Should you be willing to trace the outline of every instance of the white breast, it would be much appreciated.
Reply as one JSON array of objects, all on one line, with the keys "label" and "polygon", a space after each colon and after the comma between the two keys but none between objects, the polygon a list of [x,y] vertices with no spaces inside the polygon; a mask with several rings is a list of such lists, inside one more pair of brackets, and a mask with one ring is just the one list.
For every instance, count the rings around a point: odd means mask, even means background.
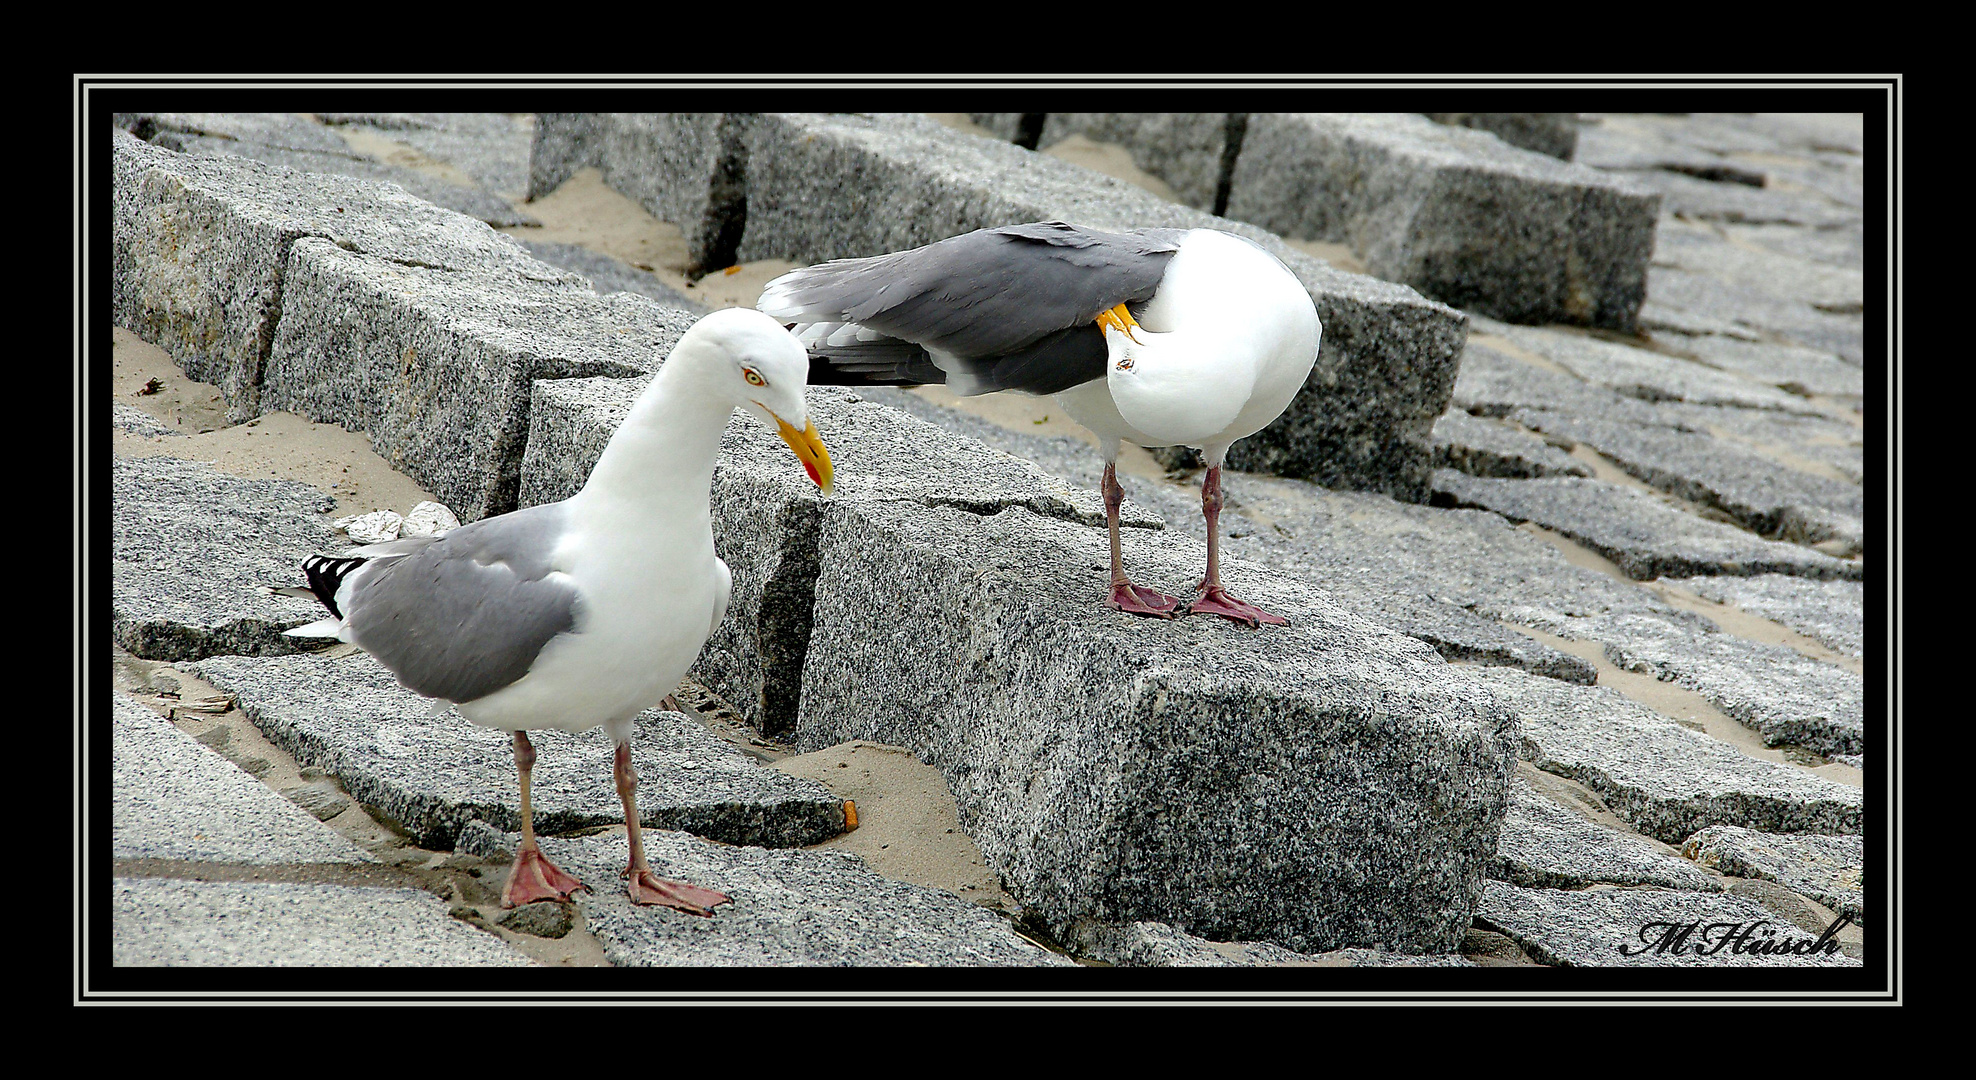
[{"label": "white breast", "polygon": [[728,578],[715,554],[706,517],[650,517],[639,514],[639,519],[590,524],[556,558],[580,593],[576,630],[550,641],[523,678],[489,696],[458,708],[472,722],[505,730],[554,728],[579,732],[605,723],[619,739],[628,734],[630,719],[672,693],[708,638],[717,608],[725,608]]}]

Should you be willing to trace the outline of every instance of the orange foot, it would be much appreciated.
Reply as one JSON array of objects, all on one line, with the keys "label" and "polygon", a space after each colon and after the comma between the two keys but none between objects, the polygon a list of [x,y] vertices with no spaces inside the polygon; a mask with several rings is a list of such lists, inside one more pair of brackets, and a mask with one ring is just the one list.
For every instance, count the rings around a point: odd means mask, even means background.
[{"label": "orange foot", "polygon": [[660,905],[703,917],[711,917],[713,906],[731,902],[731,897],[723,893],[674,880],[659,878],[651,870],[628,867],[622,874],[629,879],[627,891],[633,903],[641,905]]},{"label": "orange foot", "polygon": [[519,851],[503,892],[502,907],[508,908],[541,900],[568,900],[576,890],[588,888],[582,882],[558,868],[543,855],[539,848],[527,847]]}]

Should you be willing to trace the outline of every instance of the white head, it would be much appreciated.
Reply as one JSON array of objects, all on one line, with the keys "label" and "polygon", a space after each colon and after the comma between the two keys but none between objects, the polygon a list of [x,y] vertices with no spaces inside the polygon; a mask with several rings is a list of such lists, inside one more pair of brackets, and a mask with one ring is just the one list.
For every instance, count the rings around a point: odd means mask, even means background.
[{"label": "white head", "polygon": [[735,307],[717,310],[701,318],[686,331],[668,358],[668,365],[691,369],[701,393],[726,399],[735,407],[747,409],[772,429],[779,418],[801,428],[808,418],[805,399],[809,361],[805,348],[774,319],[750,308]]},{"label": "white head", "polygon": [[693,379],[701,392],[727,400],[735,407],[746,410],[783,438],[826,494],[831,490],[832,470],[829,456],[808,416],[805,395],[810,361],[805,347],[776,320],[751,308],[734,307],[715,311],[701,318],[683,335],[665,366]]}]

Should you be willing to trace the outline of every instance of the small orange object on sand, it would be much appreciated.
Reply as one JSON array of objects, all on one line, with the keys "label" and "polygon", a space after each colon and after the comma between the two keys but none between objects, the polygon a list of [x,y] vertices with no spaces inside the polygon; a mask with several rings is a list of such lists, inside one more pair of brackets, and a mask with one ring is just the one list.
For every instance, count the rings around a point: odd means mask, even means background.
[{"label": "small orange object on sand", "polygon": [[846,831],[855,830],[858,826],[858,819],[857,812],[854,802],[848,799],[843,803],[844,809]]}]

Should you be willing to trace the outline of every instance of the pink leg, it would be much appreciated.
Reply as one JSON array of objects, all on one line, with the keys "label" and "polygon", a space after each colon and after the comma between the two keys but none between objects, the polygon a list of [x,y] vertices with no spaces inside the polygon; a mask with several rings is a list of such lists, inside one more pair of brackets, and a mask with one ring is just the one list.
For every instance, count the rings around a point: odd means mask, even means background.
[{"label": "pink leg", "polygon": [[636,905],[662,905],[695,915],[711,917],[714,906],[732,901],[726,894],[686,883],[657,877],[651,870],[643,852],[641,830],[636,810],[635,787],[638,777],[632,765],[628,741],[616,745],[614,777],[625,811],[630,854],[628,866],[620,875],[628,879],[627,893]]},{"label": "pink leg", "polygon": [[1219,465],[1209,467],[1203,480],[1202,501],[1208,536],[1207,574],[1197,588],[1200,594],[1189,607],[1187,614],[1214,614],[1254,626],[1261,624],[1287,625],[1287,619],[1230,596],[1220,582],[1218,551],[1218,517],[1223,504],[1221,489],[1221,469]]},{"label": "pink leg", "polygon": [[1107,462],[1104,472],[1102,488],[1107,514],[1111,553],[1111,592],[1106,604],[1124,612],[1166,618],[1173,617],[1179,605],[1179,599],[1151,589],[1132,585],[1122,567],[1119,515],[1124,493],[1115,476],[1115,463]]},{"label": "pink leg", "polygon": [[514,752],[519,775],[523,839],[503,891],[502,907],[511,907],[541,900],[568,900],[577,889],[587,888],[582,882],[561,870],[548,860],[539,849],[532,824],[531,791],[531,772],[535,759],[535,752],[524,731],[515,731],[514,736]]}]

